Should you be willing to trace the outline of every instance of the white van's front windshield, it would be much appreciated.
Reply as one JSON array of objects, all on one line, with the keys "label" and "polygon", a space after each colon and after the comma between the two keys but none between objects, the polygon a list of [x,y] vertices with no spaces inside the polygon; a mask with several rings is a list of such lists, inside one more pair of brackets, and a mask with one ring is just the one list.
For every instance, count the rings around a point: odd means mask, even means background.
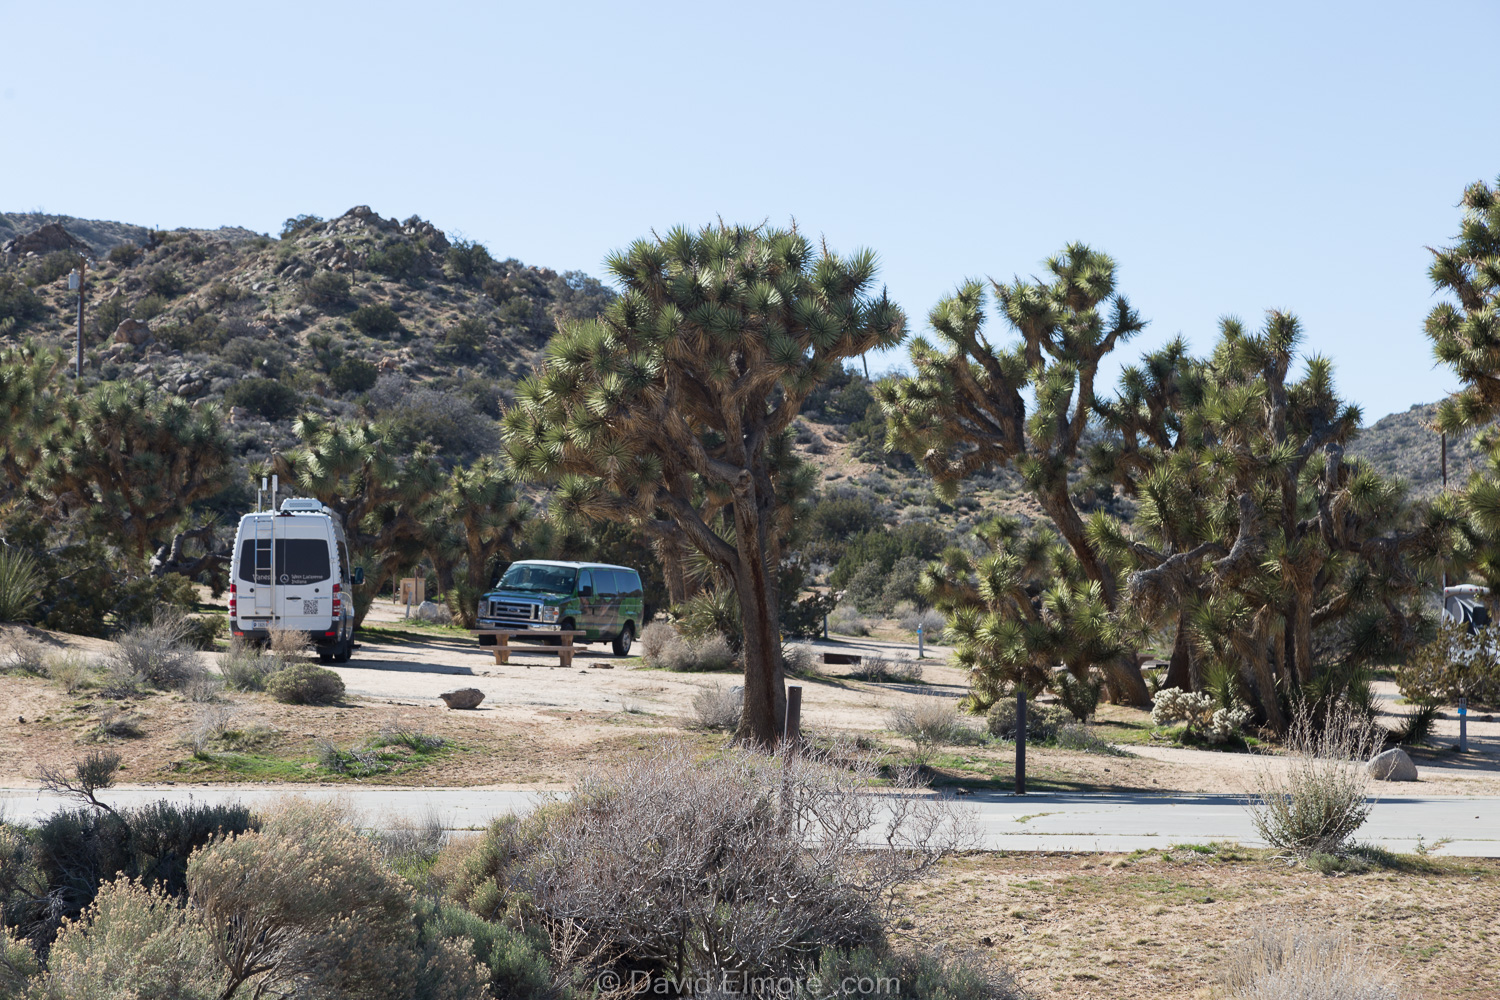
[{"label": "white van's front windshield", "polygon": [[533,592],[568,594],[573,593],[577,572],[575,568],[522,563],[511,564],[499,583],[500,589]]}]

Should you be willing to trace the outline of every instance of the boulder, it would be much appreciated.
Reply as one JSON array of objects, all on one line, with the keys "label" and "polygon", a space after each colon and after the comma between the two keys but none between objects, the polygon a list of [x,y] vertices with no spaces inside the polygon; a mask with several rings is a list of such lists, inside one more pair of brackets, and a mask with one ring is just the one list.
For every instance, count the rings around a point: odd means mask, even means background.
[{"label": "boulder", "polygon": [[484,698],[484,693],[477,688],[465,688],[440,694],[440,698],[444,701],[449,709],[471,710],[477,708]]},{"label": "boulder", "polygon": [[87,254],[92,254],[91,248],[84,242],[75,238],[65,230],[61,223],[54,222],[43,226],[32,232],[7,241],[0,250],[5,253],[23,256],[28,253],[44,254],[61,250],[73,250]]},{"label": "boulder", "polygon": [[422,621],[442,624],[446,624],[451,621],[452,617],[451,613],[447,607],[431,601],[424,601],[414,610],[414,616]]},{"label": "boulder", "polygon": [[128,317],[118,325],[114,335],[115,342],[137,346],[145,344],[151,337],[150,330],[146,322]]},{"label": "boulder", "polygon": [[1378,780],[1387,781],[1418,781],[1418,772],[1413,762],[1407,753],[1399,748],[1393,748],[1377,755],[1368,762],[1367,767],[1369,773]]}]

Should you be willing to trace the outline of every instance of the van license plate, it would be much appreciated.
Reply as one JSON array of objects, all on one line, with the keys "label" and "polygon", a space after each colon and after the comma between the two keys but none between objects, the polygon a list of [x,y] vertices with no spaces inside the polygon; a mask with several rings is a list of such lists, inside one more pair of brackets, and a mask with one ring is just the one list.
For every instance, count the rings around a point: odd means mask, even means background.
[{"label": "van license plate", "polygon": [[318,600],[305,600],[302,602],[303,608],[302,615],[307,616],[317,615],[318,611]]}]

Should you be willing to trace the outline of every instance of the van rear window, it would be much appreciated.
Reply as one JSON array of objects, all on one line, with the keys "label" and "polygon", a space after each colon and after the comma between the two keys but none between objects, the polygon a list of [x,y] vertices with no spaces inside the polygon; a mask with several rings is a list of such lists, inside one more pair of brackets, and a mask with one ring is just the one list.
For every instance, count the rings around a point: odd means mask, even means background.
[{"label": "van rear window", "polygon": [[[276,539],[274,549],[274,569],[278,583],[289,585],[301,585],[325,581],[331,577],[328,543],[321,539],[295,539]],[[265,565],[269,551],[263,549],[260,556],[262,565],[258,566],[254,539],[246,539],[241,544],[238,579],[248,583],[271,584],[271,567]]]}]

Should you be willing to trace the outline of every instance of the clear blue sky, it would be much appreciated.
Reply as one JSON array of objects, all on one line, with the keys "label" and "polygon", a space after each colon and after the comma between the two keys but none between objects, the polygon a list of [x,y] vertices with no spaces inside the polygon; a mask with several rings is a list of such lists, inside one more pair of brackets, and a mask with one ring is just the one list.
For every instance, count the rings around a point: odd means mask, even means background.
[{"label": "clear blue sky", "polygon": [[1258,323],[1265,308],[1289,308],[1304,318],[1310,348],[1335,358],[1341,388],[1373,418],[1449,392],[1453,380],[1433,365],[1420,323],[1432,303],[1424,247],[1454,235],[1463,185],[1500,175],[1498,4],[983,4],[454,3],[52,4],[0,1],[0,210],[37,210],[171,227],[237,224],[272,233],[293,213],[337,214],[364,202],[388,217],[417,214],[529,263],[599,272],[603,255],[653,228],[714,220],[797,222],[838,248],[874,247],[891,293],[922,328],[928,308],[965,276],[1028,274],[1068,240],[1083,239],[1117,257],[1124,291],[1151,324],[1128,355],[1180,332],[1206,350],[1224,313]]}]

